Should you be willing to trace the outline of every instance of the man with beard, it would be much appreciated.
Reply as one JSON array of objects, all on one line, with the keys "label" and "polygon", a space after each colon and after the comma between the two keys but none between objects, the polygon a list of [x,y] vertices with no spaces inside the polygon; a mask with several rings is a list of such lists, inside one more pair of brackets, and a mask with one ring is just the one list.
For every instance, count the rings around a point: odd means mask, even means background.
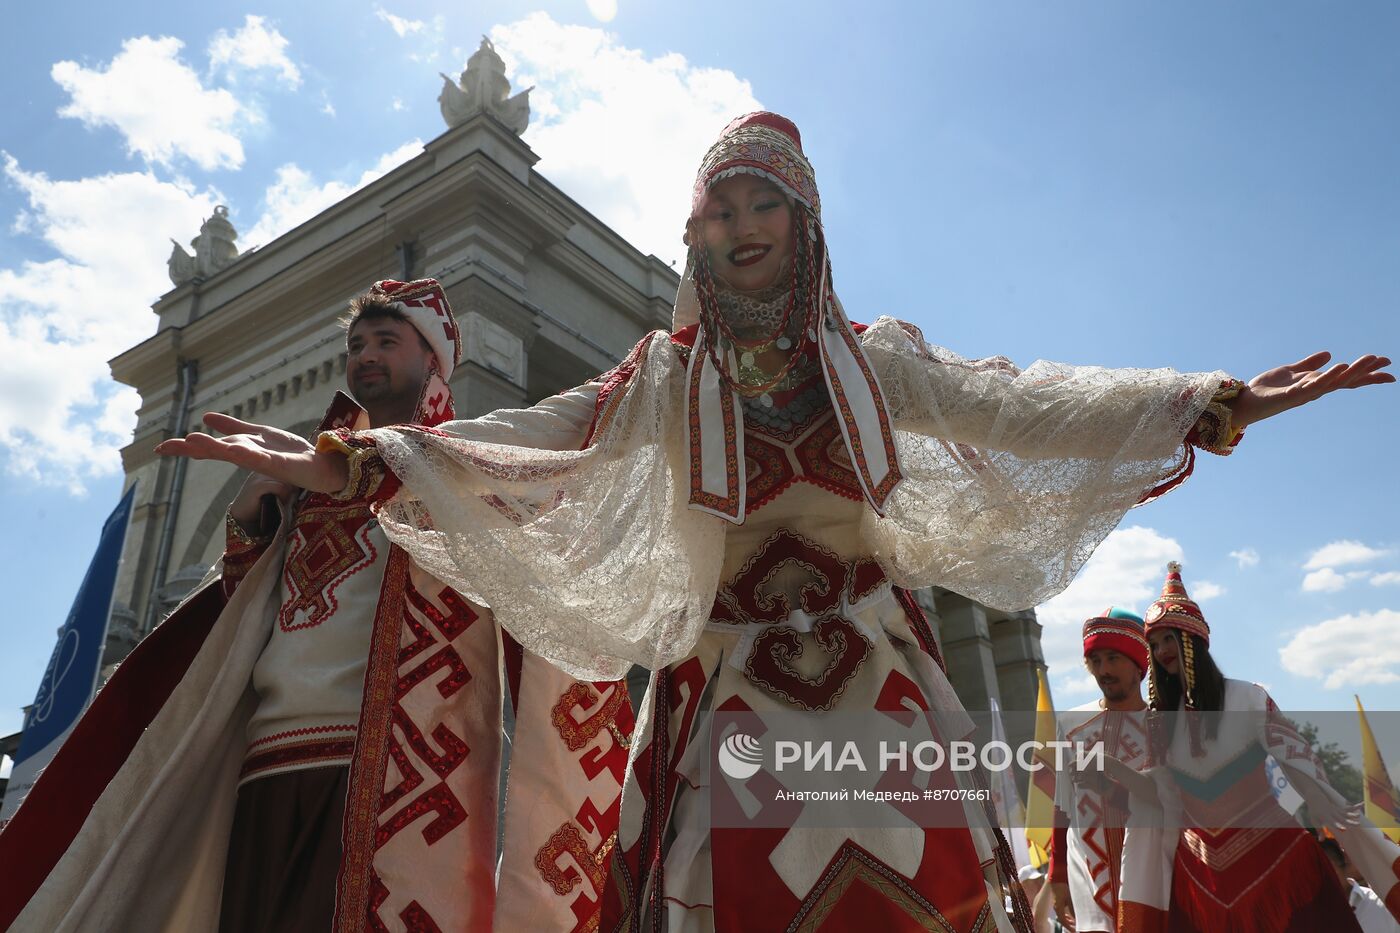
[{"label": "man with beard", "polygon": [[[1116,785],[1065,769],[1056,776],[1056,825],[1052,836],[1050,878],[1057,913],[1064,924],[1075,924],[1081,933],[1114,933],[1125,822],[1128,809],[1127,793]],[[1059,723],[1060,738],[1085,747],[1103,741],[1105,752],[1140,770],[1148,762],[1144,712],[1148,707],[1141,694],[1141,683],[1146,673],[1149,653],[1142,618],[1127,610],[1113,607],[1086,621],[1083,631],[1084,664],[1102,692],[1102,698],[1064,714]]]},{"label": "man with beard", "polygon": [[[572,866],[591,867],[615,830],[631,713],[622,682],[579,683],[523,649],[496,627],[490,609],[465,599],[388,540],[371,503],[387,477],[362,475],[337,494],[309,492],[254,473],[230,505],[223,565],[121,665],[0,838],[0,865],[15,866],[0,902],[0,929],[113,929],[263,931],[407,929],[579,929],[597,923],[598,894]],[[346,324],[346,376],[355,400],[338,393],[321,429],[411,425],[430,430],[455,416],[448,381],[461,356],[460,330],[438,281],[380,282],[351,302]],[[568,421],[587,429],[592,402],[562,395],[525,412],[496,412],[477,432],[507,432],[519,443]],[[502,703],[508,688],[517,720],[502,858],[497,862]],[[257,431],[259,443],[282,458],[310,449],[307,439],[211,413],[205,423],[226,434]]]}]

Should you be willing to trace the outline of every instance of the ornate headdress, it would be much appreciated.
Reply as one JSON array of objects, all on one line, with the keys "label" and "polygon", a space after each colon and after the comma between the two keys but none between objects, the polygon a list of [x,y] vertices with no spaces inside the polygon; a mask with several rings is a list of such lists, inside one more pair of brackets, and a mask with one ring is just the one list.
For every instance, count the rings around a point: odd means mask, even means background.
[{"label": "ornate headdress", "polygon": [[1173,628],[1196,635],[1209,644],[1210,629],[1198,604],[1189,597],[1182,581],[1180,564],[1174,561],[1168,564],[1166,577],[1161,596],[1151,604],[1147,612],[1145,626],[1148,633],[1158,628]]},{"label": "ornate headdress", "polygon": [[[1154,630],[1169,629],[1200,638],[1205,645],[1209,644],[1210,629],[1198,604],[1189,597],[1181,577],[1181,565],[1173,560],[1168,566],[1161,596],[1151,604],[1146,614],[1145,631],[1149,636]],[[1179,637],[1180,653],[1179,660],[1185,708],[1188,714],[1197,713],[1195,647],[1190,637]],[[1203,754],[1198,716],[1187,715],[1192,754],[1198,757]],[[1160,693],[1157,682],[1156,665],[1152,665],[1149,683],[1149,702],[1156,710]]]},{"label": "ornate headdress", "polygon": [[448,382],[462,357],[461,332],[442,286],[436,279],[427,278],[406,282],[387,280],[375,281],[369,293],[385,297],[400,311],[422,336],[434,353],[435,360],[423,387],[414,423],[426,426],[433,426],[454,419],[455,412]]},{"label": "ornate headdress", "polygon": [[1146,639],[1143,619],[1131,611],[1117,607],[1110,607],[1099,615],[1085,621],[1083,629],[1083,650],[1086,657],[1093,651],[1099,649],[1112,649],[1132,659],[1143,675],[1147,674],[1149,659],[1149,647]]},{"label": "ornate headdress", "polygon": [[[742,396],[765,398],[802,359],[816,362],[823,374],[851,460],[867,500],[878,513],[900,479],[890,419],[881,388],[853,328],[832,291],[830,264],[820,218],[820,201],[811,164],[803,153],[799,131],[790,120],[770,112],[755,112],[733,120],[703,158],[693,191],[688,260],[675,305],[674,330],[699,324],[687,374],[688,431],[692,462],[690,504],[736,523],[744,521],[746,498]],[[794,202],[794,248],[788,311],[779,327],[776,346],[789,351],[788,364],[770,379],[757,384],[740,380],[735,336],[720,312],[715,283],[702,238],[694,233],[699,211],[710,189],[719,181],[740,174],[751,174],[772,182]]]}]

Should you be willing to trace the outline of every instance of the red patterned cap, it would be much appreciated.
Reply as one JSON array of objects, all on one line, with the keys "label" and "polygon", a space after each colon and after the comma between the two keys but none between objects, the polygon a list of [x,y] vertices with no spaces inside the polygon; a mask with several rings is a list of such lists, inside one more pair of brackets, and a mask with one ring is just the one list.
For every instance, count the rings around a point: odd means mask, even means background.
[{"label": "red patterned cap", "polygon": [[408,282],[381,280],[374,283],[370,292],[387,297],[420,333],[435,353],[443,379],[450,380],[456,365],[462,360],[462,347],[460,329],[440,283],[431,277]]},{"label": "red patterned cap", "polygon": [[820,202],[812,166],[803,152],[800,133],[793,121],[775,113],[760,111],[741,116],[730,122],[702,160],[693,191],[692,214],[698,213],[706,193],[716,182],[737,174],[753,174],[771,181],[789,196],[802,203],[815,215],[820,216]]},{"label": "red patterned cap", "polygon": [[1149,635],[1156,628],[1171,628],[1197,635],[1208,644],[1210,629],[1197,603],[1189,597],[1182,581],[1180,564],[1173,560],[1168,566],[1162,594],[1149,608],[1146,615],[1146,630]]}]

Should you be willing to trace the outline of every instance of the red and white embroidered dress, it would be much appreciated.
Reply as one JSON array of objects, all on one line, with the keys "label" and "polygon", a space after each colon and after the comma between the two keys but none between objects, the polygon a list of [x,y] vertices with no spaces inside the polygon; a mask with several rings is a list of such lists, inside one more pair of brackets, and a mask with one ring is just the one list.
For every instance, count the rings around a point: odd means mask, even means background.
[{"label": "red and white embroidered dress", "polygon": [[759,173],[793,199],[807,309],[792,344],[809,362],[810,377],[746,400],[730,382],[741,355],[717,337],[691,265],[676,301],[677,334],[654,333],[594,386],[594,415],[583,447],[518,443],[507,430],[488,438],[483,421],[322,436],[322,445],[350,454],[352,475],[385,469],[403,486],[378,509],[386,534],[425,568],[484,605],[525,646],[585,680],[616,678],[636,662],[656,672],[633,744],[621,824],[607,885],[603,928],[806,929],[828,921],[877,918],[891,929],[1010,929],[997,881],[1003,851],[980,807],[968,806],[965,829],[710,831],[700,761],[708,743],[693,732],[702,712],[724,708],[795,711],[818,719],[832,709],[888,714],[921,708],[956,717],[962,710],[938,664],[932,635],[898,587],[944,586],[1004,610],[1032,607],[1060,590],[1129,508],[1180,483],[1193,463],[1189,436],[1228,377],[1038,363],[1023,371],[1001,358],[973,362],[927,343],[916,327],[883,317],[867,329],[850,324],[831,290],[815,188],[794,127],[776,114],[755,114],[736,121],[706,157],[696,191],[733,172]]},{"label": "red and white embroidered dress", "polygon": [[[1203,756],[1192,756],[1186,723],[1178,723],[1164,761],[1147,770],[1156,782],[1162,813],[1147,812],[1136,798],[1125,837],[1118,933],[1301,933],[1314,930],[1343,931],[1360,929],[1327,857],[1310,834],[1281,808],[1270,791],[1264,765],[1269,755],[1288,772],[1308,777],[1340,804],[1345,802],[1331,787],[1310,746],[1259,685],[1227,678],[1217,738],[1203,741]],[[1400,905],[1400,849],[1363,816],[1360,825],[1333,834],[1394,915]]]}]

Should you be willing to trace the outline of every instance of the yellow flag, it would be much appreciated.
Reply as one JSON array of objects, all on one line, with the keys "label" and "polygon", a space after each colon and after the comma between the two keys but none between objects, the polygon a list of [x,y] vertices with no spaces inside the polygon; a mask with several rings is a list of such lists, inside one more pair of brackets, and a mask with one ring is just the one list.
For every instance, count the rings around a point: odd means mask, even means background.
[{"label": "yellow flag", "polygon": [[1394,788],[1359,698],[1355,697],[1358,712],[1363,752],[1365,815],[1393,841],[1400,842],[1400,825],[1397,821],[1397,801],[1400,797]]},{"label": "yellow flag", "polygon": [[1044,669],[1038,670],[1038,693],[1035,738],[1040,745],[1035,757],[1043,766],[1031,773],[1026,814],[1026,835],[1032,866],[1039,867],[1048,863],[1048,852],[1054,819],[1055,775],[1054,754],[1046,747],[1057,738],[1055,717]]}]

